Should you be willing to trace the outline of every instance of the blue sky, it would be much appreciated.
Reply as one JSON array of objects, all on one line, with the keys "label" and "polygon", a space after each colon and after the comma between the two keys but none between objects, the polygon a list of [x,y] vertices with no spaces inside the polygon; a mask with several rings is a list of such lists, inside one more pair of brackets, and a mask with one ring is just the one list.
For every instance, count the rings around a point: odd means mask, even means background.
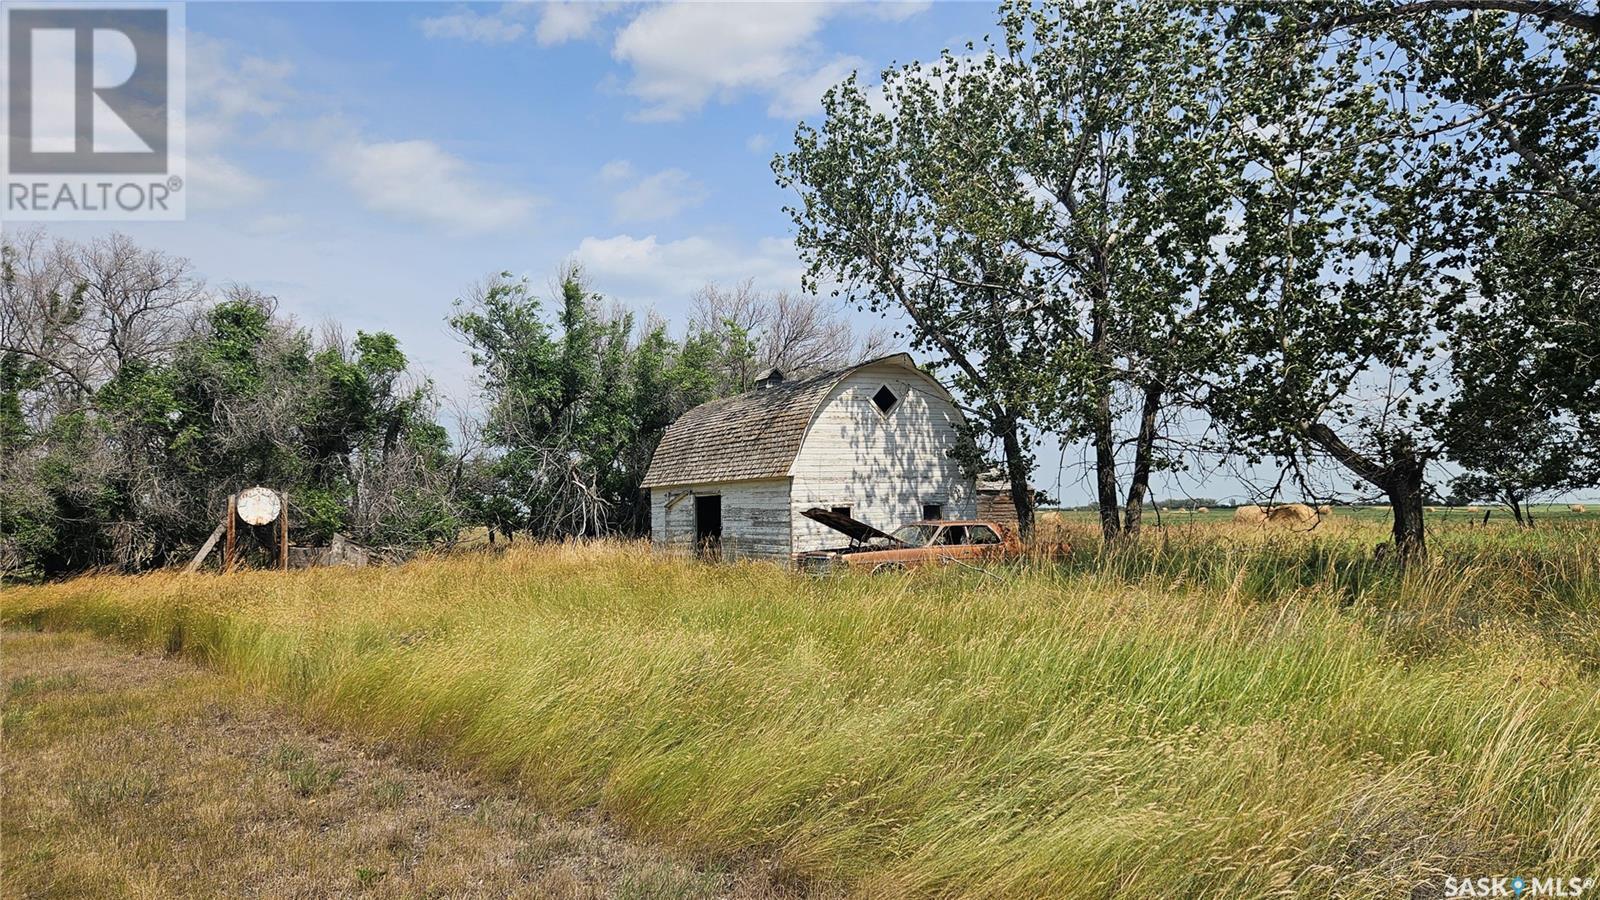
[{"label": "blue sky", "polygon": [[[193,3],[187,5],[187,220],[115,223],[140,243],[188,258],[212,285],[241,282],[277,296],[283,309],[310,327],[332,319],[347,329],[394,331],[411,359],[450,398],[472,394],[466,355],[443,323],[453,299],[488,274],[509,269],[543,287],[566,260],[580,261],[598,291],[641,313],[653,311],[679,326],[698,287],[752,278],[760,288],[798,289],[801,270],[769,160],[788,146],[798,120],[817,115],[822,91],[854,69],[870,82],[889,64],[934,57],[996,30],[991,3],[751,3],[655,5],[600,3]],[[1035,482],[1071,504],[1088,500],[1082,452],[1046,443],[1040,454]],[[1157,496],[1236,496],[1248,489],[1235,475],[1223,472],[1157,483]],[[109,223],[73,223],[49,230],[80,239],[108,232]],[[871,314],[851,312],[863,330],[878,322]],[[1271,474],[1252,472],[1250,481],[1271,484]]]},{"label": "blue sky", "polygon": [[[84,239],[119,229],[149,247],[185,256],[214,287],[238,281],[271,294],[305,326],[335,320],[348,331],[388,329],[446,397],[472,394],[466,355],[443,323],[452,301],[485,275],[509,269],[543,287],[566,260],[582,262],[596,290],[641,313],[653,311],[680,327],[697,287],[752,278],[762,289],[798,288],[802,268],[791,245],[786,193],[774,184],[769,160],[788,145],[799,120],[817,115],[825,88],[855,70],[871,82],[889,64],[936,56],[994,31],[995,7],[988,3],[747,3],[656,5],[601,3],[191,3],[187,4],[187,219],[180,222],[71,223],[51,226],[51,232]],[[1038,482],[1055,489],[1058,453],[1052,446],[1041,460]],[[864,331],[880,321],[871,314],[851,312]]]},{"label": "blue sky", "polygon": [[[762,288],[796,288],[800,269],[769,164],[830,83],[855,68],[870,76],[894,60],[925,58],[990,30],[995,12],[987,3],[624,5],[607,4],[193,3],[188,5],[188,218],[180,223],[116,223],[143,244],[190,258],[210,283],[244,282],[278,296],[283,308],[310,326],[331,317],[351,329],[390,329],[447,393],[464,390],[468,374],[463,355],[442,324],[450,302],[475,280],[500,269],[526,274],[542,286],[566,259],[582,261],[600,293],[679,322],[695,287],[753,277]],[[76,238],[105,233],[112,225],[85,223],[51,228]]]}]

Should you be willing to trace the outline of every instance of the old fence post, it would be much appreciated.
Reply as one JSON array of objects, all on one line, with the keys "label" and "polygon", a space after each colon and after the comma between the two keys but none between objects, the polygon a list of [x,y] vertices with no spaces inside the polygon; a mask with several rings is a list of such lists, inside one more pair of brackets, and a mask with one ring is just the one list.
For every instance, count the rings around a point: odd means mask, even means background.
[{"label": "old fence post", "polygon": [[235,564],[236,542],[237,494],[229,494],[226,517],[225,548],[223,564],[223,571],[226,575],[232,572]]},{"label": "old fence post", "polygon": [[280,524],[279,535],[279,555],[280,571],[288,572],[289,548],[289,507],[287,491],[279,491],[281,506],[279,517]]}]

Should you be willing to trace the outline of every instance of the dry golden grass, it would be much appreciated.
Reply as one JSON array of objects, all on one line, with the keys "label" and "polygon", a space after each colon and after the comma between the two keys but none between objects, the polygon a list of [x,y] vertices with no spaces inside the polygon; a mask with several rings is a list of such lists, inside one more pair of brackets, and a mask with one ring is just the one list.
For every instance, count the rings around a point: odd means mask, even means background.
[{"label": "dry golden grass", "polygon": [[[1439,528],[1429,562],[1403,573],[1371,553],[1385,527],[1353,510],[1334,531],[1249,528],[1189,518],[1142,543],[1102,550],[1095,539],[1079,541],[1065,565],[808,579],[762,564],[715,566],[655,556],[638,544],[527,546],[365,571],[97,578],[6,592],[0,603],[8,623],[91,630],[141,647],[179,651],[287,703],[321,725],[451,761],[552,811],[597,809],[633,834],[702,858],[770,858],[779,873],[873,897],[1352,897],[1429,895],[1449,873],[1594,872],[1600,861],[1600,530],[1588,519],[1539,529]],[[1061,516],[1051,527],[1093,535],[1092,522]]]},{"label": "dry golden grass", "polygon": [[352,894],[375,897],[688,898],[781,896],[753,867],[739,874],[703,870],[630,840],[593,813],[576,818],[541,815],[503,784],[485,784],[440,770],[424,770],[335,734],[313,731],[237,685],[186,663],[145,656],[77,634],[4,633],[4,671],[3,860],[4,896],[321,896]]}]

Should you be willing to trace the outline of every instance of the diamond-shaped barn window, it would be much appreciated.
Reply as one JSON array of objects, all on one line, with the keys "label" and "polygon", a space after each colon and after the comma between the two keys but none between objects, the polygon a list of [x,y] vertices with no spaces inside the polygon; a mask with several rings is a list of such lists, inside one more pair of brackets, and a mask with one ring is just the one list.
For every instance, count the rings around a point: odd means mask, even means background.
[{"label": "diamond-shaped barn window", "polygon": [[873,403],[883,415],[887,416],[898,405],[900,398],[885,384],[879,388],[872,398]]}]

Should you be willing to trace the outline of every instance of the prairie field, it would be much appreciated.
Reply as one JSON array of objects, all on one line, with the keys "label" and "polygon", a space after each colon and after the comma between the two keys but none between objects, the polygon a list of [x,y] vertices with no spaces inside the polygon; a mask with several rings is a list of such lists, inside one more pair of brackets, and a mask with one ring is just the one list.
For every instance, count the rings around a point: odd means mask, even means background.
[{"label": "prairie field", "polygon": [[[1335,514],[1310,533],[1203,522],[1151,535],[1138,547],[1099,551],[1084,520],[1068,514],[1048,524],[1076,547],[1065,563],[811,579],[758,563],[720,566],[652,555],[647,544],[598,542],[455,554],[384,569],[89,578],[6,591],[0,604],[7,627],[89,632],[141,651],[180,656],[222,675],[238,696],[280,704],[312,727],[390,749],[413,765],[450,767],[501,789],[547,815],[589,817],[692,863],[686,872],[760,864],[776,884],[869,897],[1439,896],[1445,875],[1600,876],[1600,519],[1549,516],[1535,530],[1442,521],[1432,527],[1429,561],[1403,573],[1371,553],[1387,528],[1369,516]],[[7,815],[7,873],[28,847]]]},{"label": "prairie field", "polygon": [[696,868],[655,847],[624,839],[600,817],[554,817],[530,808],[511,785],[480,781],[439,766],[415,764],[346,736],[310,728],[272,698],[250,694],[231,680],[162,654],[138,654],[82,634],[7,631],[0,645],[7,661],[4,695],[6,754],[0,769],[0,811],[6,850],[0,869],[0,893],[7,897],[215,897],[219,896],[522,897],[540,900],[679,898],[687,900],[777,900],[789,895],[759,868]]}]

